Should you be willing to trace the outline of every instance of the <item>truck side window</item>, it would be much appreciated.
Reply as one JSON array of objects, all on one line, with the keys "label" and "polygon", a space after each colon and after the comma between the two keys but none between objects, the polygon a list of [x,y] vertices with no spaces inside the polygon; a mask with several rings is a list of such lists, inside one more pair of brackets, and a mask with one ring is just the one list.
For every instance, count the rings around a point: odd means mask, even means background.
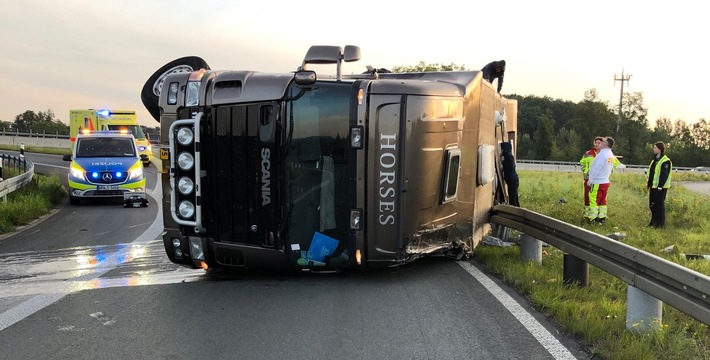
[{"label": "truck side window", "polygon": [[461,151],[457,148],[451,148],[446,150],[446,160],[444,172],[442,199],[441,203],[449,202],[456,199],[459,174]]}]

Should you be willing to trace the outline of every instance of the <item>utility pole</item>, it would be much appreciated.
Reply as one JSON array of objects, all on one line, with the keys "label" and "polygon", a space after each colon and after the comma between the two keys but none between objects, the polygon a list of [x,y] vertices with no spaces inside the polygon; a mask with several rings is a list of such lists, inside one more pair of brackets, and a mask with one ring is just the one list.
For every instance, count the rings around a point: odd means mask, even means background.
[{"label": "utility pole", "polygon": [[616,81],[620,81],[621,83],[620,97],[619,106],[619,116],[617,124],[616,133],[618,136],[620,124],[622,119],[622,102],[623,96],[624,82],[629,82],[630,78],[631,78],[631,74],[624,75],[624,70],[622,67],[622,72],[620,77],[618,79],[616,73],[614,75],[614,83],[615,85]]}]

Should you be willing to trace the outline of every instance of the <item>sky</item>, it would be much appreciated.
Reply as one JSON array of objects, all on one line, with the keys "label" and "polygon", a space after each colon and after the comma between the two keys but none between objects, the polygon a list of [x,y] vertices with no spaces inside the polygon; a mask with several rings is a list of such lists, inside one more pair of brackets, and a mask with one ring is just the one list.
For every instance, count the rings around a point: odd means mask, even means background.
[{"label": "sky", "polygon": [[696,1],[677,0],[672,3],[637,1],[518,1],[493,2],[440,0],[433,2],[374,1],[336,2],[332,1],[150,0],[62,0],[0,0],[0,92],[0,120],[9,121],[28,110],[36,112],[52,110],[56,118],[68,124],[69,109],[102,108],[136,110],[141,124],[152,127],[160,125],[145,110],[139,94],[148,77],[169,61],[186,56],[201,56],[213,70],[250,70],[266,72],[289,72],[297,69],[310,45],[356,45],[361,48],[362,60],[344,65],[342,73],[361,73],[367,65],[387,68],[425,63],[454,64],[476,71],[493,60],[507,60],[503,94],[531,95],[580,102],[588,89],[596,89],[600,100],[618,108],[622,81],[614,81],[614,76],[632,75],[622,91],[642,92],[650,126],[662,117],[691,124],[710,117],[710,70],[705,40],[707,17]]}]

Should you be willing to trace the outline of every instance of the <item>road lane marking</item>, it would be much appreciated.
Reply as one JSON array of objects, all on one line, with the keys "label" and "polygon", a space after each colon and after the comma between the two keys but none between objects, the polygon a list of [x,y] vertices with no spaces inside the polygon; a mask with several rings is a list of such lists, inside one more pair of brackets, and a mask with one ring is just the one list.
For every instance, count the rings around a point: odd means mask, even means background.
[{"label": "road lane marking", "polygon": [[555,359],[576,359],[576,357],[563,345],[543,326],[527,311],[516,301],[502,289],[491,279],[474,266],[466,261],[459,261],[458,263],[490,292],[537,340]]}]

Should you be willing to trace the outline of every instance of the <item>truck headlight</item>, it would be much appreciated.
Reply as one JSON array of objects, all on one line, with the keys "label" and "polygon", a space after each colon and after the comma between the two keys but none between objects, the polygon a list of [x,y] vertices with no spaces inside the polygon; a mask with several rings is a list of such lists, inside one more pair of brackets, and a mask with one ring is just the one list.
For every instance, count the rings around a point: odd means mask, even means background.
[{"label": "truck headlight", "polygon": [[362,210],[360,209],[351,209],[350,214],[350,228],[354,230],[362,230],[363,226],[362,225]]},{"label": "truck headlight", "polygon": [[178,143],[184,146],[188,146],[192,142],[194,138],[194,134],[192,130],[186,127],[183,127],[178,130],[177,135],[177,139]]},{"label": "truck headlight", "polygon": [[180,216],[186,219],[192,218],[195,212],[195,208],[194,204],[186,200],[180,202],[178,210]]},{"label": "truck headlight", "polygon": [[194,165],[194,158],[190,153],[186,152],[183,152],[178,155],[177,163],[180,168],[181,169],[186,171],[191,169]]},{"label": "truck headlight", "polygon": [[178,87],[179,83],[177,82],[172,82],[169,84],[168,91],[168,99],[167,101],[169,105],[176,105],[178,100]]},{"label": "truck headlight", "polygon": [[194,188],[194,182],[188,177],[184,176],[179,179],[178,184],[178,190],[181,194],[186,195],[187,195],[193,192]]},{"label": "truck headlight", "polygon": [[204,250],[202,246],[202,243],[201,238],[197,237],[189,237],[190,247],[191,249],[192,259],[197,260],[204,260],[205,258]]},{"label": "truck headlight", "polygon": [[363,133],[363,127],[352,127],[350,130],[351,143],[351,147],[357,149],[363,149],[364,144]]}]

